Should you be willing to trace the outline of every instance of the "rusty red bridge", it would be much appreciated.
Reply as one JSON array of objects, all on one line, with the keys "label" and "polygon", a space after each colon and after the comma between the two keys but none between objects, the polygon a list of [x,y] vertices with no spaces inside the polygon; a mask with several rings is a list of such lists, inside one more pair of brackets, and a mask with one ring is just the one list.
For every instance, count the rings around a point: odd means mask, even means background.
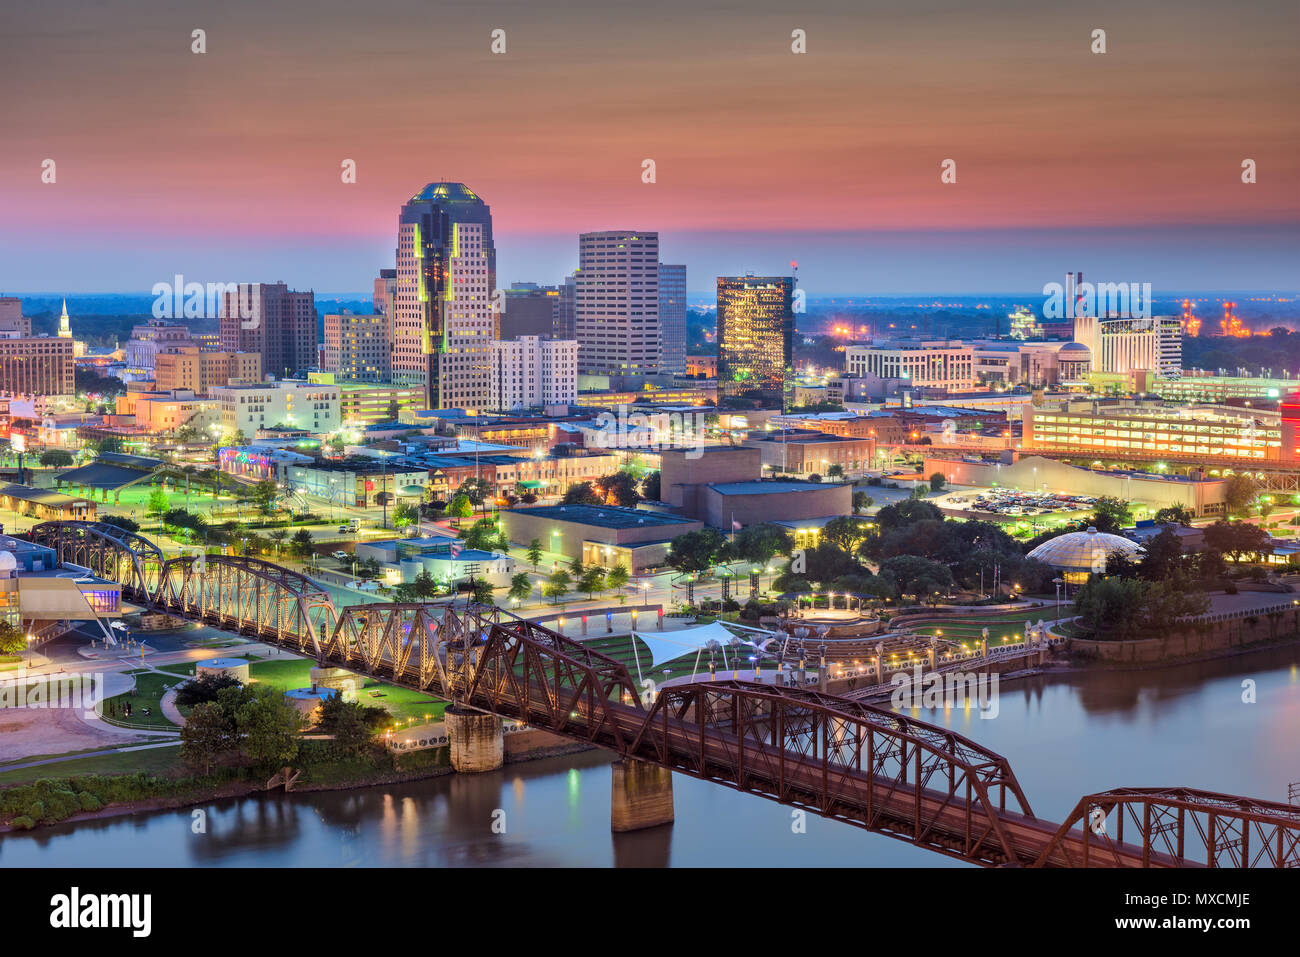
[{"label": "rusty red bridge", "polygon": [[307,576],[260,559],[223,556],[166,558],[151,541],[106,523],[46,522],[31,529],[30,540],[54,549],[60,560],[120,584],[125,598],[146,608],[272,643],[316,660],[444,698],[457,708],[502,717],[606,749],[624,760],[697,777],[977,864],[1034,867],[1290,867],[1300,865],[1300,807],[1183,788],[1124,788],[1083,796],[1062,824],[1036,817],[1007,760],[960,734],[880,707],[814,691],[739,681],[713,681],[666,687],[645,705],[624,665],[572,639],[491,606],[438,603],[378,603],[337,607],[326,590]]}]

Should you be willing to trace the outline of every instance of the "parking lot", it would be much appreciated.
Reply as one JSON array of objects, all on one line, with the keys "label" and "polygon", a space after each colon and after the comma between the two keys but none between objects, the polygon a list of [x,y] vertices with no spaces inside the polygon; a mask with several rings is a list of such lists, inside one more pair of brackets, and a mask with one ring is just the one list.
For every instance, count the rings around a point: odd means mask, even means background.
[{"label": "parking lot", "polygon": [[1090,514],[1096,505],[1096,497],[1044,491],[1037,492],[999,488],[972,488],[951,491],[931,501],[952,516],[1007,523],[1014,523],[1023,534]]}]

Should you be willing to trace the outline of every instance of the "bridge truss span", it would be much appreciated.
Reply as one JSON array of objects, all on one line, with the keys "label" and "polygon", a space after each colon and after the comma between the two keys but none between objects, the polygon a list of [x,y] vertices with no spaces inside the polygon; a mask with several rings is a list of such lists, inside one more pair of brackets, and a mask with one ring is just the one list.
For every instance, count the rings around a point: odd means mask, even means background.
[{"label": "bridge truss span", "polygon": [[1185,788],[1122,788],[1083,797],[1036,860],[1035,866],[1111,867],[1133,865],[1132,855],[1123,849],[1126,826],[1141,852],[1140,866],[1259,868],[1300,868],[1300,806]]},{"label": "bridge truss span", "polygon": [[328,592],[307,575],[258,558],[208,555],[166,559],[152,541],[104,522],[45,522],[32,527],[30,539],[54,550],[59,560],[121,584],[123,595],[149,609],[246,635],[310,658],[449,700],[455,709],[485,712],[607,749],[622,758],[654,764],[982,865],[1060,867],[1300,867],[1300,807],[1188,789],[1124,789],[1086,795],[1061,826],[1035,816],[1007,760],[960,734],[884,708],[807,689],[730,680],[664,686],[644,704],[625,665],[586,645],[491,605],[381,602],[336,608]]},{"label": "bridge truss span", "polygon": [[121,584],[124,597],[136,602],[148,602],[157,589],[166,560],[161,550],[149,539],[106,522],[66,521],[50,521],[34,525],[26,535],[31,542],[53,549],[59,562],[89,569],[95,576]]},{"label": "bridge truss span", "polygon": [[957,734],[884,709],[817,692],[738,681],[722,681],[663,688],[631,747],[633,755],[680,771],[901,839],[953,856],[986,864],[1022,863],[1025,859],[1005,825],[1009,801],[1015,816],[1033,820],[1032,811],[1006,759]]}]

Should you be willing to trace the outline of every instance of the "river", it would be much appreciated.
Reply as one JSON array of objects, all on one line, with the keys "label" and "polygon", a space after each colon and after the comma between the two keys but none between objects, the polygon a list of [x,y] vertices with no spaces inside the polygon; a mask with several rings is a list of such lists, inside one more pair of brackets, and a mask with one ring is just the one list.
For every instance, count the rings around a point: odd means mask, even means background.
[{"label": "river", "polygon": [[[963,866],[943,856],[808,814],[804,831],[794,828],[791,808],[679,775],[675,777],[675,825],[628,835],[612,835],[609,829],[610,779],[608,755],[590,752],[517,765],[484,775],[453,775],[416,783],[340,792],[267,796],[210,802],[195,808],[101,819],[0,838],[0,866],[242,866],[246,867],[429,866]],[[1101,672],[1046,676],[1002,684],[996,718],[981,718],[978,710],[916,710],[915,716],[947,726],[1008,757],[1036,815],[1060,822],[1083,794],[1121,786],[1188,786],[1286,802],[1288,784],[1300,780],[1300,647],[1292,646],[1215,661],[1142,672]],[[195,834],[195,810],[201,810],[205,828]],[[1242,701],[1252,682],[1254,703]]]}]

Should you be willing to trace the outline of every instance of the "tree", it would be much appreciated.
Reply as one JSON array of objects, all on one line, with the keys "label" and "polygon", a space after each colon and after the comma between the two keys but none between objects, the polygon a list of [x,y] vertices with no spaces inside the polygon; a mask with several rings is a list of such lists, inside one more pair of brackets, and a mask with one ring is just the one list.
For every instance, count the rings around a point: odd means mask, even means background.
[{"label": "tree", "polygon": [[233,723],[219,704],[213,701],[196,704],[188,715],[180,733],[180,756],[186,763],[196,767],[202,767],[205,775],[210,774],[214,762],[223,755],[232,752],[238,744],[238,738]]},{"label": "tree", "polygon": [[314,543],[310,532],[304,528],[300,528],[292,536],[289,547],[290,553],[296,557],[304,559],[314,551]]},{"label": "tree", "polygon": [[274,542],[276,558],[278,558],[281,550],[289,536],[288,530],[283,528],[278,528],[269,532],[268,537]]},{"label": "tree", "polygon": [[0,655],[17,655],[27,647],[26,637],[22,630],[7,620],[0,620]]},{"label": "tree", "polygon": [[696,531],[688,532],[678,536],[672,540],[666,561],[669,566],[682,573],[701,572],[707,571],[722,553],[728,544],[719,531],[710,527]]},{"label": "tree", "polygon": [[469,478],[462,482],[455,496],[465,496],[475,508],[482,506],[491,493],[491,486],[486,480],[479,478]]},{"label": "tree", "polygon": [[1257,493],[1257,486],[1255,481],[1250,475],[1237,474],[1227,477],[1224,491],[1225,499],[1225,507],[1229,515],[1235,514],[1240,515],[1248,513],[1251,505],[1254,501]]},{"label": "tree", "polygon": [[538,569],[542,556],[542,547],[541,540],[535,538],[530,541],[526,554],[529,561],[532,564],[535,571]]},{"label": "tree", "polygon": [[494,596],[496,588],[493,584],[485,579],[474,579],[470,581],[469,591],[471,599],[475,604],[490,605],[494,604]]},{"label": "tree", "polygon": [[386,411],[386,417],[389,422],[395,422],[399,419],[400,411],[400,406],[397,400],[395,399],[389,402]]},{"label": "tree", "polygon": [[874,517],[882,533],[895,528],[925,520],[943,521],[942,512],[933,503],[917,499],[907,499],[881,508]]},{"label": "tree", "polygon": [[396,507],[393,514],[393,524],[396,529],[404,529],[418,523],[419,519],[419,515],[418,508],[413,504],[401,504]]},{"label": "tree", "polygon": [[321,705],[318,722],[319,731],[333,736],[336,748],[345,753],[356,753],[366,746],[389,719],[388,712],[384,708],[364,705],[358,702],[345,701],[340,693],[324,698]]},{"label": "tree", "polygon": [[1190,511],[1181,505],[1174,505],[1157,510],[1154,517],[1155,524],[1177,523],[1186,526],[1190,526],[1194,517]]},{"label": "tree", "polygon": [[644,499],[650,501],[661,501],[661,487],[660,472],[656,470],[647,473],[643,479],[641,485],[641,493]]},{"label": "tree", "polygon": [[571,590],[572,580],[568,572],[564,569],[557,569],[547,580],[542,590],[545,597],[556,603],[561,599]]},{"label": "tree", "polygon": [[472,502],[469,496],[463,493],[458,493],[450,502],[447,509],[447,513],[454,518],[459,519],[469,518],[473,515],[474,507]]},{"label": "tree", "polygon": [[563,499],[563,505],[589,505],[598,506],[606,503],[589,481],[571,484],[567,490]]},{"label": "tree", "polygon": [[823,526],[820,536],[820,541],[833,545],[850,556],[856,555],[860,549],[874,534],[868,521],[850,516],[839,516],[830,520]]},{"label": "tree", "polygon": [[577,588],[588,595],[589,600],[595,593],[605,590],[606,580],[604,569],[598,565],[593,565],[585,569],[577,584]]},{"label": "tree", "polygon": [[1264,529],[1249,523],[1220,520],[1204,528],[1204,537],[1207,547],[1229,557],[1236,563],[1249,554],[1258,556],[1271,551],[1271,537]]},{"label": "tree", "polygon": [[49,449],[41,452],[38,460],[41,466],[45,467],[56,468],[70,467],[74,461],[72,454],[68,451],[59,449]]},{"label": "tree", "polygon": [[234,675],[223,673],[205,673],[184,683],[177,691],[175,698],[176,704],[181,707],[194,707],[200,704],[217,702],[222,689],[238,686],[242,683]]},{"label": "tree", "polygon": [[167,494],[159,485],[153,488],[147,501],[147,511],[151,514],[160,517],[169,510],[169,500]]},{"label": "tree", "polygon": [[946,486],[946,478],[942,472],[936,471],[930,475],[929,480],[930,488],[932,492],[939,492]]},{"label": "tree", "polygon": [[1112,496],[1101,496],[1095,504],[1091,523],[1100,533],[1111,534],[1118,534],[1126,527],[1132,524],[1132,510],[1128,502]]},{"label": "tree", "polygon": [[852,497],[852,505],[854,514],[859,514],[869,508],[874,504],[874,499],[862,491],[854,491]]},{"label": "tree", "polygon": [[533,590],[533,583],[529,576],[524,572],[520,572],[512,576],[511,583],[508,594],[510,598],[520,603],[524,602],[530,597]]},{"label": "tree", "polygon": [[880,564],[880,575],[888,575],[895,583],[900,594],[913,594],[919,599],[925,599],[936,591],[945,594],[950,591],[954,583],[951,572],[947,565],[920,556],[908,555],[899,555],[888,559]]},{"label": "tree", "polygon": [[620,602],[626,599],[622,592],[629,580],[629,573],[627,568],[621,564],[617,564],[612,567],[606,576],[605,584],[611,590],[619,592]]},{"label": "tree", "polygon": [[276,503],[280,493],[279,484],[273,480],[267,479],[257,482],[252,488],[250,494],[251,499],[255,502],[259,510],[265,515],[270,515],[275,511]]},{"label": "tree", "polygon": [[787,530],[777,525],[769,523],[760,523],[747,526],[736,532],[730,545],[730,553],[738,559],[760,565],[765,565],[777,554],[789,555],[793,548],[793,540]]},{"label": "tree", "polygon": [[625,507],[634,507],[642,500],[637,488],[637,482],[629,472],[621,471],[596,479],[595,488],[604,498],[603,504],[609,504]]},{"label": "tree", "polygon": [[496,550],[501,551],[508,551],[508,542],[495,521],[490,518],[481,518],[468,528],[461,531],[460,536],[469,548],[488,551]]},{"label": "tree", "polygon": [[836,463],[829,466],[826,473],[829,478],[842,479],[845,474],[843,466],[838,463]]},{"label": "tree", "polygon": [[250,699],[239,708],[235,715],[236,728],[242,737],[244,750],[257,766],[267,769],[278,768],[293,760],[299,752],[298,736],[303,724],[301,713],[278,689],[265,685],[254,685]]}]

